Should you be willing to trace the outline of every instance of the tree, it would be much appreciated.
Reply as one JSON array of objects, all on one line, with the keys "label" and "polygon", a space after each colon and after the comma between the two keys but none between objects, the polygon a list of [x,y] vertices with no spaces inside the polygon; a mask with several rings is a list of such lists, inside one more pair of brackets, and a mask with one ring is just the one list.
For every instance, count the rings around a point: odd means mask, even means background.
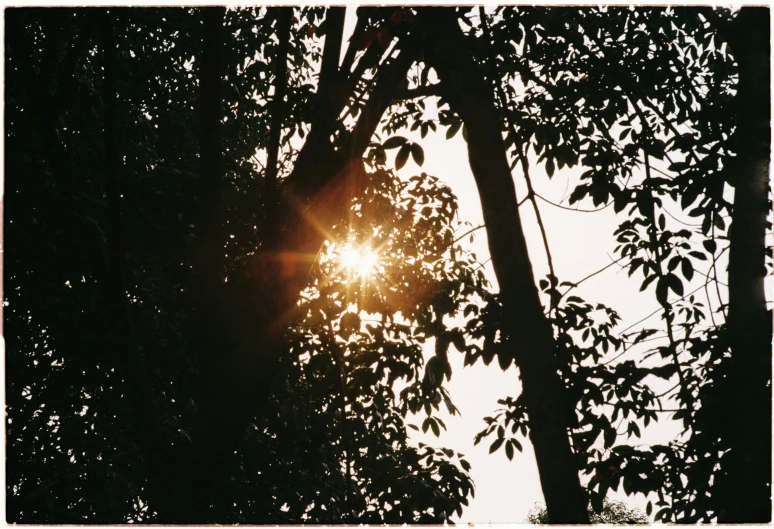
[{"label": "tree", "polygon": [[729,166],[729,179],[735,187],[734,207],[729,235],[729,296],[727,329],[731,351],[729,379],[729,407],[734,410],[727,461],[728,477],[719,482],[723,497],[718,521],[728,523],[755,523],[771,521],[771,353],[772,319],[765,300],[766,258],[770,253],[766,245],[767,230],[770,225],[767,219],[772,206],[769,200],[770,126],[770,46],[769,11],[764,9],[745,8],[740,11],[727,30],[727,38],[737,59],[739,80],[734,106],[736,117],[736,157]]},{"label": "tree", "polygon": [[[616,525],[631,524],[649,524],[649,519],[641,511],[627,507],[623,502],[617,502],[605,500],[602,511],[599,514],[590,509],[589,516],[591,523],[596,524],[612,524]],[[534,524],[544,524],[549,523],[545,507],[541,506],[536,506],[528,515],[527,522]]]},{"label": "tree", "polygon": [[[350,207],[365,174],[359,161],[410,55],[387,61],[373,77],[382,44],[370,41],[353,77],[346,76],[355,58],[354,47],[342,72],[330,60],[339,56],[335,38],[326,38],[317,95],[308,91],[322,9],[305,9],[301,26],[287,10],[215,10],[15,10],[9,17],[9,146],[19,154],[8,160],[9,192],[18,200],[9,211],[9,238],[19,251],[9,266],[9,358],[9,508],[11,520],[46,521],[204,520],[263,521],[440,521],[460,510],[472,492],[467,463],[452,451],[410,446],[404,421],[409,411],[426,415],[422,428],[438,434],[444,423],[432,415],[442,405],[455,409],[441,382],[450,376],[443,351],[425,367],[419,344],[451,332],[442,321],[484,285],[465,259],[450,259],[455,202],[434,178],[420,174],[410,186],[383,171],[370,174],[369,203]],[[397,262],[379,274],[384,289],[350,288],[334,258],[313,266],[314,256],[334,234],[364,245],[378,227],[381,250]],[[250,160],[253,150],[268,147],[274,160],[284,156],[283,190],[267,190]],[[283,47],[298,67],[287,71],[287,102],[264,106],[271,86],[279,86],[283,68],[264,59]],[[323,96],[361,116],[353,132],[338,131],[338,152],[329,144],[334,118]],[[390,12],[366,10],[356,41]],[[334,37],[343,24],[343,9],[332,9],[323,27]],[[288,130],[308,137],[293,166]],[[343,87],[362,98],[375,82],[366,103],[355,109]],[[255,135],[270,122],[282,125],[283,134]],[[51,103],[50,114],[35,112],[37,99]],[[277,24],[279,41],[268,31],[243,31]],[[393,25],[405,38],[412,24]],[[406,385],[397,396],[392,390],[398,378]],[[275,83],[262,81],[271,70],[278,74]],[[21,216],[16,208],[27,206],[32,217]],[[359,307],[375,321],[361,321]]]},{"label": "tree", "polygon": [[555,523],[587,523],[585,501],[576,470],[577,465],[570,448],[566,419],[557,409],[565,409],[563,392],[555,361],[554,342],[549,323],[543,313],[533,275],[519,214],[514,186],[500,132],[501,126],[491,94],[485,84],[483,76],[471,57],[456,19],[450,11],[437,10],[429,17],[438,21],[429,33],[429,40],[434,43],[426,51],[426,60],[439,74],[441,95],[459,115],[467,128],[470,163],[479,190],[492,260],[500,287],[501,323],[499,328],[515,351],[501,351],[500,367],[507,368],[514,357],[521,373],[525,405],[532,420],[530,434],[535,449],[544,495]]},{"label": "tree", "polygon": [[[8,264],[8,506],[13,521],[296,522],[439,522],[460,511],[473,491],[466,462],[454,452],[409,443],[410,414],[424,414],[421,429],[440,434],[439,405],[456,410],[442,383],[451,377],[450,346],[465,354],[465,363],[517,364],[523,394],[506,398],[476,440],[496,434],[489,451],[520,449],[519,434],[533,441],[550,522],[588,523],[587,503],[601,513],[609,488],[658,496],[656,519],[676,522],[765,520],[770,509],[770,380],[770,319],[763,290],[766,267],[768,152],[756,138],[769,136],[767,94],[766,57],[739,35],[767,30],[747,10],[499,7],[495,9],[360,7],[353,36],[344,44],[345,8],[125,9],[10,10],[7,20],[8,241],[16,249]],[[541,207],[557,206],[534,191],[538,166],[551,178],[562,168],[583,168],[565,207],[587,200],[620,213],[615,263],[642,276],[641,290],[653,294],[662,323],[616,332],[616,311],[573,294],[582,280],[562,281],[555,272]],[[399,180],[388,164],[387,151],[395,151],[394,168],[425,161],[421,141],[439,123],[450,138],[462,130],[481,201],[499,292],[491,292],[476,264],[459,245],[454,194],[426,173]],[[550,274],[535,279],[512,172],[522,177],[544,244]],[[684,429],[676,441],[644,447],[622,442],[668,412]],[[725,252],[729,252],[728,304],[723,289]],[[423,115],[431,97],[438,107],[438,120]]]},{"label": "tree", "polygon": [[[559,345],[562,374],[574,405],[573,445],[585,474],[593,474],[588,484],[592,504],[599,513],[608,488],[659,495],[657,519],[685,522],[718,519],[766,522],[770,516],[770,394],[769,370],[771,330],[763,286],[766,265],[764,235],[771,203],[766,199],[768,146],[768,85],[757,75],[769,54],[735,35],[752,33],[751,21],[766,18],[743,10],[738,14],[714,10],[615,9],[528,9],[495,13],[492,35],[520,34],[523,53],[506,53],[512,43],[499,43],[495,81],[504,114],[502,129],[511,138],[513,167],[521,163],[531,200],[535,198],[521,145],[531,145],[550,178],[557,168],[579,164],[585,170],[570,197],[570,205],[589,196],[595,205],[629,212],[616,231],[618,260],[630,273],[643,272],[642,291],[653,285],[664,327],[646,328],[618,336],[610,332],[620,319],[614,311],[567,294],[578,284],[560,280],[552,274],[541,282]],[[492,450],[516,441],[505,436],[506,428],[525,433],[529,412],[522,397],[502,399],[502,407],[476,439],[497,433]],[[683,436],[673,443],[642,448],[616,442],[620,435],[640,437],[640,429],[666,412],[683,423]],[[728,305],[725,301],[719,269],[725,252],[729,250]],[[646,340],[658,343],[636,360],[617,361],[621,356],[637,352]],[[681,219],[667,220],[673,207],[702,222],[695,227]],[[653,390],[653,376],[670,381],[671,388],[658,396]],[[709,280],[686,293],[698,271]],[[750,314],[749,325],[735,321],[734,311]],[[727,186],[739,186],[733,205],[728,201]],[[660,404],[665,395],[677,405],[670,410]],[[740,409],[748,410],[739,421],[729,419]],[[704,288],[705,300],[694,294]],[[603,312],[604,320],[590,315]]]}]

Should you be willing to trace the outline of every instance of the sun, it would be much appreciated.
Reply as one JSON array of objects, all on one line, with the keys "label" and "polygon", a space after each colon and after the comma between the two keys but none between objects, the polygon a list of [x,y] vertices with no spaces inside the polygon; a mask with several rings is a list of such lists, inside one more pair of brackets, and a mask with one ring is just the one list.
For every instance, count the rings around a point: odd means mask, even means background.
[{"label": "sun", "polygon": [[378,257],[377,253],[367,246],[357,247],[348,242],[342,249],[339,257],[342,267],[351,273],[364,278],[373,275],[376,266],[378,262]]}]

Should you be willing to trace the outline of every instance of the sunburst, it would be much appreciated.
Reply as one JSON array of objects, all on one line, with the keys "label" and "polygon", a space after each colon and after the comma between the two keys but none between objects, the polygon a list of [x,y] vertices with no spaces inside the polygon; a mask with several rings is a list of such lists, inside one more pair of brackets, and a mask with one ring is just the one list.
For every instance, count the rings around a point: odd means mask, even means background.
[{"label": "sunburst", "polygon": [[346,243],[342,248],[339,254],[339,258],[342,268],[346,270],[353,275],[364,279],[373,276],[379,260],[378,254],[373,249],[366,245],[358,247],[351,243]]}]

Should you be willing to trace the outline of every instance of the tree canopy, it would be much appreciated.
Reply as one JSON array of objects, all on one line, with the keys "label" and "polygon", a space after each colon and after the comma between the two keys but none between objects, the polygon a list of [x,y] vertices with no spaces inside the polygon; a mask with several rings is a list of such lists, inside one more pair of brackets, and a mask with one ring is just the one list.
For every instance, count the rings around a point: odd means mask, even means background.
[{"label": "tree canopy", "polygon": [[[588,523],[605,518],[610,489],[648,497],[647,516],[666,522],[768,522],[771,518],[771,314],[764,286],[771,275],[769,9],[574,7],[304,7],[100,8],[15,8],[6,10],[5,179],[7,483],[9,523],[439,523],[461,515],[475,493],[469,462],[457,450],[415,442],[413,430],[442,437],[444,414],[458,413],[446,383],[452,378],[451,355],[520,373],[522,389],[501,400],[476,437],[512,459],[528,439],[534,449],[547,509],[541,523]],[[554,207],[590,212],[612,207],[616,215],[615,263],[655,301],[660,321],[626,322],[602,299],[584,300],[576,291],[583,279],[557,277],[543,218]],[[427,135],[463,136],[482,209],[496,288],[464,243],[477,229],[464,223],[446,174],[407,173],[406,163],[425,164]],[[525,210],[536,218],[550,274],[536,278],[524,231]],[[678,422],[681,432],[671,443],[639,443],[644,430],[658,422]],[[557,204],[536,192],[538,179],[561,179],[570,188],[567,203]]]},{"label": "tree canopy", "polygon": [[[641,511],[627,507],[625,503],[605,500],[602,511],[599,514],[590,509],[589,516],[591,523],[598,524],[628,525],[629,524],[649,524],[649,519]],[[548,523],[547,511],[544,506],[536,506],[529,514],[527,518],[528,522],[534,524],[544,524]]]}]

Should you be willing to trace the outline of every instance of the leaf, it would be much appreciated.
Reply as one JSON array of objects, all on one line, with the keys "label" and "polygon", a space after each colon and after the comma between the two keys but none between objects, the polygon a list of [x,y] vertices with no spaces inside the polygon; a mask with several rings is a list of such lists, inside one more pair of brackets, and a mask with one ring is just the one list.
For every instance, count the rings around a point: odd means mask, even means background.
[{"label": "leaf", "polygon": [[673,363],[669,363],[662,366],[656,367],[651,369],[651,374],[660,378],[667,380],[671,378],[675,374],[677,370],[677,366]]},{"label": "leaf", "polygon": [[396,156],[395,162],[395,166],[396,170],[400,170],[406,163],[408,159],[410,153],[410,149],[409,145],[403,145],[398,152]]},{"label": "leaf", "polygon": [[446,139],[448,140],[455,136],[460,129],[462,125],[462,121],[458,121],[454,123],[447,129],[446,135]]},{"label": "leaf", "polygon": [[422,166],[424,162],[424,153],[423,149],[420,145],[416,143],[411,143],[410,148],[411,154],[414,161],[418,166]]},{"label": "leaf", "polygon": [[664,520],[671,512],[671,508],[667,507],[665,507],[658,511],[655,516],[655,521]]},{"label": "leaf", "polygon": [[404,145],[409,141],[405,137],[399,136],[393,136],[386,140],[383,145],[383,149],[391,149],[399,147]]},{"label": "leaf", "polygon": [[434,420],[430,422],[430,426],[435,436],[438,437],[440,436],[440,429],[438,423]]},{"label": "leaf", "polygon": [[668,302],[668,293],[669,285],[668,276],[659,279],[656,286],[656,297],[659,304],[664,305]]},{"label": "leaf", "polygon": [[657,275],[653,274],[646,278],[641,285],[640,290],[641,291],[643,291],[647,288],[650,283],[654,281],[657,277]]},{"label": "leaf", "polygon": [[717,213],[714,213],[712,223],[713,221],[714,226],[720,230],[724,230],[725,228],[725,222],[723,218]]},{"label": "leaf", "polygon": [[682,296],[684,292],[682,281],[674,274],[668,274],[665,278],[667,281],[669,286],[678,296]]},{"label": "leaf", "polygon": [[503,438],[498,438],[500,439],[495,440],[490,447],[489,452],[489,454],[491,454],[500,448],[501,445],[503,444],[504,440]]},{"label": "leaf", "polygon": [[694,277],[694,271],[692,263],[689,258],[683,258],[681,264],[681,271],[683,276],[689,281]]},{"label": "leaf", "polygon": [[617,436],[615,428],[609,427],[605,429],[604,436],[604,444],[605,448],[611,447],[614,443]]},{"label": "leaf", "polygon": [[499,365],[503,371],[507,370],[510,366],[513,360],[513,356],[507,351],[500,351],[497,356]]},{"label": "leaf", "polygon": [[641,436],[639,427],[635,422],[631,421],[628,425],[628,432],[631,437],[632,434],[639,438]]},{"label": "leaf", "polygon": [[451,342],[454,346],[459,352],[465,352],[466,348],[465,341],[464,337],[461,332],[455,332],[451,334]]}]

